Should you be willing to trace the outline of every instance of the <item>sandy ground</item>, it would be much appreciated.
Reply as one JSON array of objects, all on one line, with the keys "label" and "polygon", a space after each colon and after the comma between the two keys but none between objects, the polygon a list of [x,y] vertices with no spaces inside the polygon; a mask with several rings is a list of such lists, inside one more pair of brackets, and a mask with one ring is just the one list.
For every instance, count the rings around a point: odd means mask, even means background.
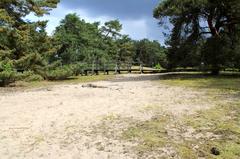
[{"label": "sandy ground", "polygon": [[5,159],[19,159],[23,158],[30,159],[44,158],[51,159],[105,159],[109,158],[114,159],[135,158],[135,156],[125,152],[127,146],[132,144],[121,141],[114,140],[101,136],[92,134],[93,130],[105,117],[118,116],[141,120],[145,120],[150,119],[154,114],[150,111],[142,111],[146,108],[158,105],[163,111],[167,111],[175,116],[178,116],[185,113],[193,113],[197,110],[210,107],[208,100],[201,97],[204,92],[196,92],[192,90],[167,86],[154,80],[160,78],[156,75],[152,76],[144,75],[126,75],[124,76],[118,76],[116,80],[91,83],[104,88],[94,88],[82,87],[82,84],[74,85],[61,85],[48,88],[35,89],[30,91],[9,93],[0,95],[0,158]]}]

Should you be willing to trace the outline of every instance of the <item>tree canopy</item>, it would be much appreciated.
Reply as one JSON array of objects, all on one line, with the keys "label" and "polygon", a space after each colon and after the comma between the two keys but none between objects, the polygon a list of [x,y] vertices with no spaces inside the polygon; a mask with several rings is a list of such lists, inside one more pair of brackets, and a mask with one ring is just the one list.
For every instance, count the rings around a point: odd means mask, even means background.
[{"label": "tree canopy", "polygon": [[232,66],[236,66],[238,53],[235,51],[239,44],[239,37],[240,19],[239,15],[240,9],[240,0],[164,0],[154,9],[154,17],[159,19],[159,25],[165,25],[164,20],[168,19],[173,26],[173,28],[168,39],[167,43],[170,47],[168,56],[169,60],[169,67],[184,66],[194,66],[199,65],[202,63],[213,69],[213,73],[218,73],[220,67],[229,66],[230,62]]},{"label": "tree canopy", "polygon": [[43,60],[47,55],[53,51],[49,39],[46,34],[45,29],[47,22],[43,21],[33,22],[28,22],[24,20],[25,16],[33,12],[37,16],[42,16],[48,13],[51,9],[56,7],[59,0],[48,0],[42,1],[22,0],[23,1],[15,0],[2,0],[0,3],[0,42],[1,40],[0,49],[0,83],[3,84],[8,83],[9,79],[14,80],[14,73],[16,69],[20,69],[36,71],[40,72],[42,70],[42,66],[46,65],[46,61]]}]

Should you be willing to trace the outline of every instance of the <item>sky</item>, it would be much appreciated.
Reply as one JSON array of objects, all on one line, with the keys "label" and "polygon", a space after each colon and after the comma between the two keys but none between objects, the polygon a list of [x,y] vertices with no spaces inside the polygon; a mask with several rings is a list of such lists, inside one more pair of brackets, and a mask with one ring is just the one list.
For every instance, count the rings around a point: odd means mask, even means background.
[{"label": "sky", "polygon": [[136,40],[141,40],[139,39],[147,38],[151,40],[157,40],[163,44],[164,42],[164,38],[161,27],[158,25],[158,21],[153,18],[153,10],[158,4],[161,0],[61,0],[57,8],[52,10],[49,15],[45,15],[44,17],[40,18],[35,17],[34,15],[30,15],[25,18],[31,21],[42,20],[49,20],[47,28],[47,33],[52,34],[55,28],[55,27],[59,25],[60,20],[64,18],[66,14],[73,13],[77,13],[81,18],[86,20],[87,22],[91,22],[100,21],[102,24],[107,21],[112,20],[118,19],[123,24],[123,28],[122,33],[127,34],[132,38]]}]

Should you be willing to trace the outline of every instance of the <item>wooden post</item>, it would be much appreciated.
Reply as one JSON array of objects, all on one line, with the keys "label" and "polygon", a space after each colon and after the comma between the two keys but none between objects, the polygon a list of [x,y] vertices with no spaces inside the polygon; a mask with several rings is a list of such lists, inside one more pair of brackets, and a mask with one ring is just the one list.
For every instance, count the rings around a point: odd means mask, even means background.
[{"label": "wooden post", "polygon": [[94,75],[94,70],[95,60],[93,60],[92,65],[92,70],[91,75]]},{"label": "wooden post", "polygon": [[89,75],[88,74],[88,71],[86,70],[84,70],[85,76]]},{"label": "wooden post", "polygon": [[129,62],[128,67],[128,73],[132,74],[131,73],[131,64]]},{"label": "wooden post", "polygon": [[140,67],[140,73],[143,74],[143,67],[141,62]]},{"label": "wooden post", "polygon": [[118,68],[118,73],[121,74],[121,68],[119,63]]},{"label": "wooden post", "polygon": [[99,60],[97,58],[96,63],[95,67],[96,66],[95,70],[95,74],[98,75],[99,75]]},{"label": "wooden post", "polygon": [[93,71],[95,72],[95,75],[99,75],[99,71],[97,69]]},{"label": "wooden post", "polygon": [[115,74],[119,73],[118,72],[118,65],[116,63],[115,70]]},{"label": "wooden post", "polygon": [[104,75],[106,74],[105,61],[104,63],[103,67]]},{"label": "wooden post", "polygon": [[109,63],[107,63],[106,70],[107,75],[109,75]]},{"label": "wooden post", "polygon": [[81,76],[85,75],[84,74],[84,70],[82,68],[81,70]]}]

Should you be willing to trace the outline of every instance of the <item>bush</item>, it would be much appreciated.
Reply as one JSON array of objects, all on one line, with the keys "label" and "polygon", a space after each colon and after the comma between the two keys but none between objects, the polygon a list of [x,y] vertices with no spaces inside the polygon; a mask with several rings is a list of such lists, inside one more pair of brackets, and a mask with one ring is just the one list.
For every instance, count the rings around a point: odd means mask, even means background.
[{"label": "bush", "polygon": [[47,70],[45,74],[45,78],[48,80],[64,80],[68,78],[73,75],[73,72],[71,67],[67,66],[62,66],[64,67],[58,67],[54,69],[48,70]]},{"label": "bush", "polygon": [[11,71],[3,71],[1,72],[0,73],[0,87],[3,87],[10,84],[11,83],[15,82],[15,72]]},{"label": "bush", "polygon": [[15,71],[10,63],[5,64],[1,63],[0,64],[0,87],[3,87],[10,84],[11,83],[15,82],[16,75],[16,71]]},{"label": "bush", "polygon": [[70,66],[72,70],[73,74],[74,75],[79,76],[77,75],[81,74],[84,69],[87,68],[86,64],[82,63],[82,65],[80,62],[79,64],[75,64]]},{"label": "bush", "polygon": [[163,69],[161,65],[159,64],[157,64],[154,68],[159,70]]},{"label": "bush", "polygon": [[25,79],[24,81],[29,82],[39,81],[43,81],[45,79],[40,75],[34,74],[30,76]]},{"label": "bush", "polygon": [[32,71],[26,71],[17,75],[17,80],[26,81],[26,82],[41,81],[45,79],[40,75],[36,74]]}]

